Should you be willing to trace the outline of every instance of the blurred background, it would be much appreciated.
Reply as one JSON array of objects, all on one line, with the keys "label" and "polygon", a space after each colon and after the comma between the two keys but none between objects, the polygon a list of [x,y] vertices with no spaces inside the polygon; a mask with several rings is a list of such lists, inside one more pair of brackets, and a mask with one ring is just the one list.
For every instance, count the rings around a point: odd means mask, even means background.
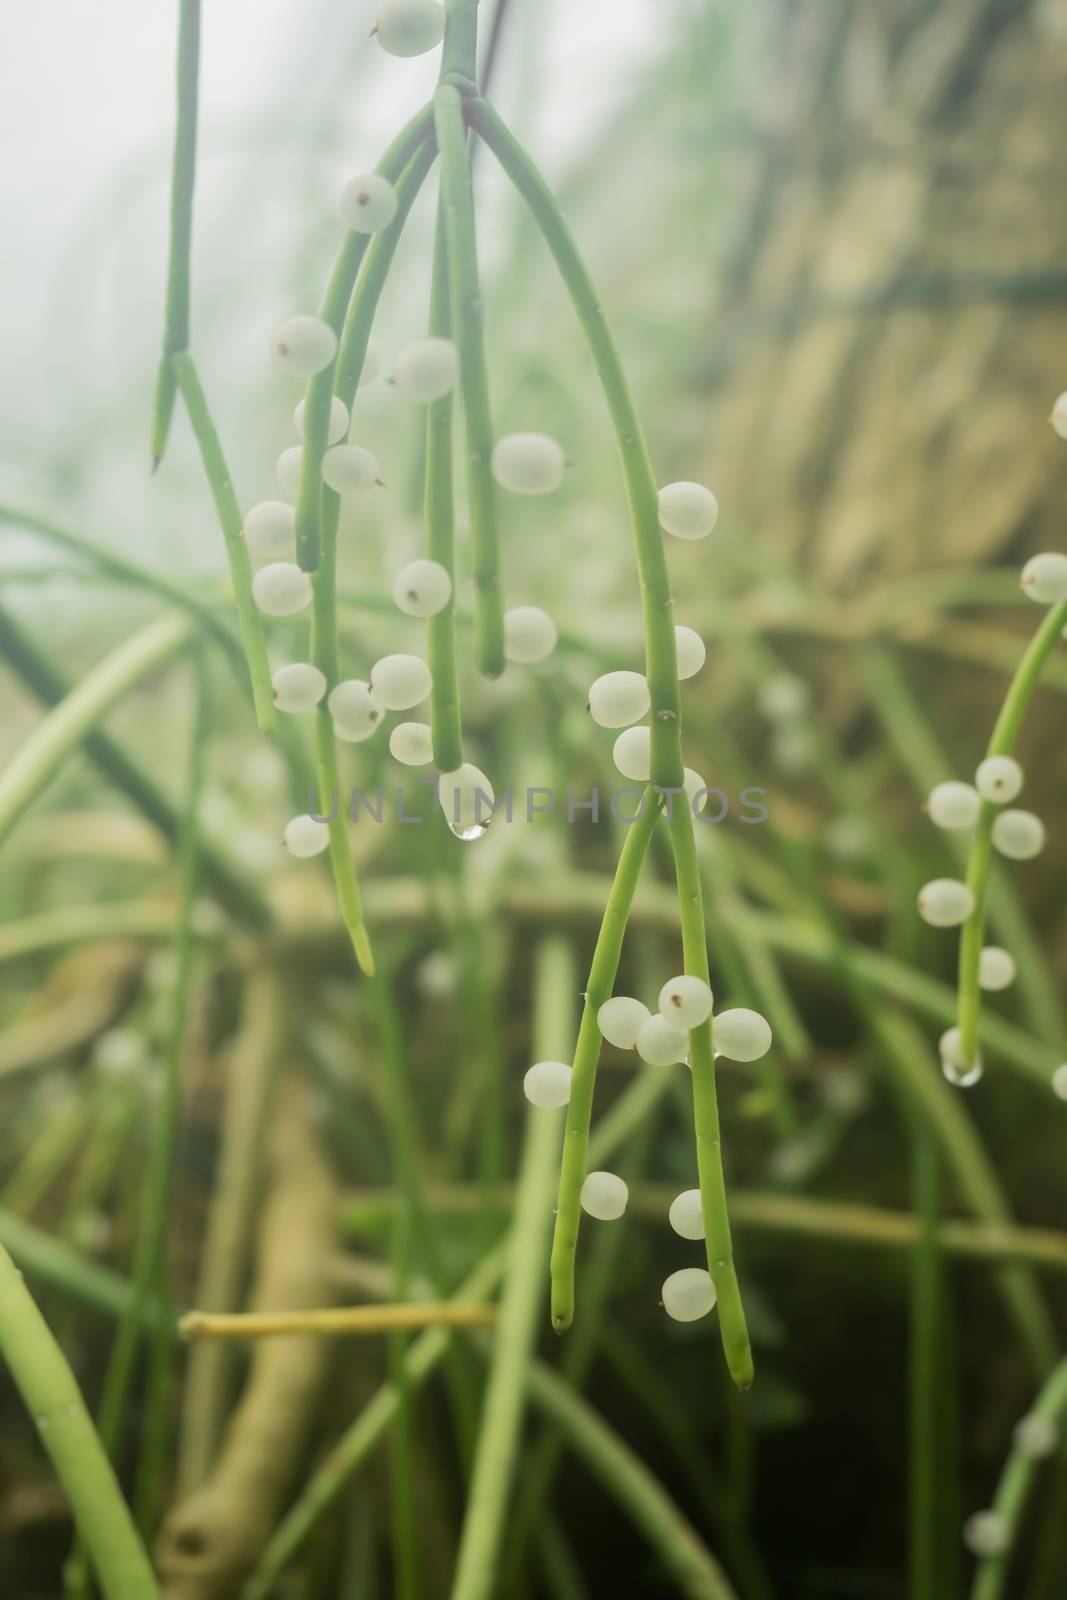
[{"label": "blurred background", "polygon": [[[1038,613],[1018,596],[1018,567],[1034,551],[1065,548],[1067,448],[1044,421],[1067,380],[1067,214],[1060,202],[1067,79],[1067,0],[614,0],[611,8],[506,0],[490,94],[546,171],[585,253],[629,368],[659,478],[711,483],[723,509],[713,540],[669,550],[677,613],[708,642],[708,665],[684,690],[686,760],[712,785],[767,790],[769,823],[698,828],[718,1002],[758,1005],[776,1028],[772,1057],[721,1072],[725,1152],[759,1380],[743,1397],[729,1387],[713,1323],[669,1324],[656,1302],[663,1277],[699,1256],[666,1228],[666,1203],[694,1181],[688,1084],[664,1084],[628,1108],[612,1160],[634,1196],[624,1223],[583,1226],[576,1331],[539,1352],[642,1459],[722,1564],[738,1595],[756,1600],[922,1600],[970,1592],[964,1519],[989,1502],[1013,1434],[1067,1330],[1062,1117],[1047,1080],[1067,1055],[1064,1025],[1063,656],[1051,660],[1017,752],[1051,839],[1041,862],[996,872],[991,922],[1021,969],[1014,989],[985,999],[993,1019],[982,1082],[962,1097],[940,1078],[935,1041],[952,1020],[956,940],[914,917],[915,890],[962,863],[920,809],[934,782],[971,776]],[[564,961],[562,1034],[572,1029],[622,830],[541,820],[461,846],[442,828],[353,830],[385,978],[357,984],[326,874],[283,856],[280,829],[302,802],[303,728],[269,749],[258,739],[239,673],[208,649],[209,719],[197,811],[202,847],[231,870],[202,869],[182,1056],[182,1128],[168,1233],[174,1296],[199,1305],[205,1290],[296,1305],[456,1287],[507,1225],[545,964]],[[112,3],[23,8],[3,62],[0,523],[0,760],[9,761],[62,690],[166,606],[51,536],[67,529],[213,598],[227,570],[210,496],[182,414],[160,472],[149,474],[149,419],[161,331],[173,114],[175,8]],[[0,1237],[24,1268],[95,1409],[136,1232],[166,1054],[177,882],[172,844],[94,746],[69,759],[3,845],[0,891]],[[191,341],[243,508],[270,495],[301,387],[271,365],[269,336],[284,316],[317,308],[340,236],[334,197],[431,93],[439,62],[383,56],[365,0],[206,0]],[[616,454],[590,362],[540,240],[482,149],[475,164],[495,427],[556,435],[571,462],[559,496],[505,506],[507,602],[544,606],[560,624],[562,649],[544,666],[477,680],[464,639],[461,684],[472,757],[495,782],[611,788],[611,739],[583,714],[590,679],[641,660],[639,596]],[[236,1595],[286,1506],[404,1353],[364,1340],[263,1361],[190,1359],[163,1410],[176,1468],[156,1472],[166,1593],[189,1600]],[[269,1593],[305,1597],[390,1595],[412,1577],[396,1506],[415,1508],[418,1595],[448,1595],[484,1366],[464,1349],[405,1404],[406,1427],[372,1453]],[[412,212],[375,327],[386,375],[359,392],[352,434],[375,449],[388,488],[342,528],[342,652],[357,678],[386,650],[422,651],[422,626],[380,605],[398,568],[421,553],[422,419],[387,381],[391,355],[425,332],[435,184]],[[690,1593],[544,1417],[532,1412],[505,1543],[501,1596]],[[69,1513],[12,1388],[0,1388],[0,1590],[26,1600],[63,1593]],[[198,689],[182,658],[140,683],[107,718],[106,733],[180,811]],[[1067,1594],[1063,1463],[1047,1462],[1026,1509],[1005,1595],[1044,1600]],[[648,999],[681,964],[668,853],[648,863],[617,987]],[[219,1447],[237,1400],[272,1417],[257,1464],[241,1473]],[[117,1445],[124,1482],[140,1481],[146,1381],[139,1370]],[[607,1049],[598,1086],[598,1123],[638,1084],[633,1058]],[[398,772],[380,739],[347,753],[344,780],[370,790]],[[299,622],[271,628],[275,663],[302,656]]]}]

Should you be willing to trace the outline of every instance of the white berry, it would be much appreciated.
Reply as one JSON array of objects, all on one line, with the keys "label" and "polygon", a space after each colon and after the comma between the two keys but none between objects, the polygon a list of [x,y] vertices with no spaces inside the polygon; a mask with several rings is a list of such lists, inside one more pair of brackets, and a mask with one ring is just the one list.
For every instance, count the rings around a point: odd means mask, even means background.
[{"label": "white berry", "polygon": [[963,1542],[972,1554],[981,1558],[995,1557],[1004,1553],[1010,1545],[1010,1529],[1001,1515],[993,1510],[984,1510],[972,1514],[965,1523],[963,1530]]},{"label": "white berry", "polygon": [[491,458],[491,472],[500,486],[514,493],[524,495],[545,495],[557,489],[562,481],[566,464],[563,449],[555,439],[541,433],[518,433],[502,437],[494,447]]},{"label": "white berry", "polygon": [[987,758],[980,763],[975,776],[975,785],[983,799],[1000,804],[1006,803],[1017,797],[1023,787],[1024,775],[1019,763],[1009,756],[1000,755]]},{"label": "white berry", "polygon": [[585,1212],[598,1220],[609,1221],[618,1219],[625,1211],[628,1199],[628,1187],[624,1180],[617,1175],[606,1171],[593,1171],[586,1176],[580,1192],[580,1205]]},{"label": "white berry", "polygon": [[658,502],[660,526],[668,533],[683,540],[697,540],[709,536],[717,522],[719,510],[716,498],[710,489],[697,483],[681,481],[666,486],[659,491]]},{"label": "white berry", "polygon": [[1000,947],[989,946],[981,949],[979,965],[979,985],[984,990],[994,992],[1006,989],[1012,984],[1016,975],[1016,962],[1009,952]]},{"label": "white berry", "polygon": [[1046,1458],[1056,1450],[1059,1440],[1058,1430],[1054,1420],[1038,1412],[1028,1414],[1019,1420],[1013,1431],[1013,1440],[1015,1445],[1023,1455],[1036,1459]]},{"label": "white berry", "polygon": [[328,848],[329,840],[328,825],[305,813],[294,817],[286,824],[283,835],[285,847],[296,858],[308,858],[318,855]]},{"label": "white berry", "polygon": [[973,893],[962,881],[944,878],[932,880],[924,885],[918,894],[917,903],[920,916],[929,925],[940,928],[956,927],[966,921],[974,909],[975,902]]},{"label": "white berry", "polygon": [[706,649],[703,639],[695,630],[683,625],[675,625],[677,669],[679,680],[686,680],[696,675],[704,666],[706,658]]},{"label": "white berry", "polygon": [[1051,1086],[1056,1097],[1062,1100],[1067,1100],[1067,1062],[1056,1068],[1051,1077]]},{"label": "white berry", "polygon": [[[344,402],[337,396],[332,396],[331,401],[327,444],[335,444],[344,438],[348,430],[349,422],[349,412]],[[306,410],[306,400],[301,400],[295,408],[293,416],[294,427],[299,438],[304,439],[304,421]]]},{"label": "white berry", "polygon": [[1062,438],[1067,439],[1067,390],[1059,395],[1053,404],[1049,421],[1055,432]]},{"label": "white berry", "polygon": [[399,57],[413,57],[434,49],[444,37],[445,19],[443,7],[435,0],[380,0],[377,19],[377,37],[379,45],[387,53]]},{"label": "white berry", "polygon": [[981,805],[981,797],[975,787],[964,782],[948,781],[935,786],[928,798],[926,808],[932,822],[939,828],[954,831],[970,828],[976,823]]},{"label": "white berry", "polygon": [[662,1285],[661,1296],[664,1309],[672,1319],[681,1322],[696,1321],[710,1313],[716,1302],[716,1289],[707,1269],[690,1267],[678,1270],[669,1276]]},{"label": "white berry", "polygon": [[683,1062],[686,1058],[689,1045],[688,1035],[681,1029],[668,1022],[659,1014],[651,1014],[638,1028],[635,1043],[638,1054],[650,1065],[665,1066]]},{"label": "white berry", "polygon": [[759,1012],[746,1008],[733,1008],[717,1014],[713,1022],[713,1040],[715,1049],[729,1060],[747,1062],[762,1058],[770,1049],[772,1042],[772,1031],[768,1022]]},{"label": "white berry", "polygon": [[374,692],[389,711],[410,709],[427,698],[432,688],[432,673],[426,662],[413,655],[396,654],[382,657],[371,669],[370,682]]},{"label": "white berry", "polygon": [[983,1064],[980,1053],[969,1059],[963,1051],[961,1029],[953,1026],[942,1034],[939,1041],[939,1051],[943,1074],[949,1082],[958,1087],[970,1087],[979,1081],[983,1073]]},{"label": "white berry", "polygon": [[427,559],[420,559],[409,564],[396,576],[393,586],[393,598],[400,610],[411,617],[424,618],[437,614],[447,606],[452,594],[452,583],[449,573],[440,563]]},{"label": "white berry", "polygon": [[458,349],[451,339],[431,337],[406,346],[396,358],[394,373],[396,387],[404,398],[417,403],[428,403],[444,397],[456,388],[459,376]]},{"label": "white berry", "polygon": [[299,446],[292,446],[283,451],[279,456],[276,463],[276,480],[283,491],[295,498],[299,491],[303,457],[303,449]]},{"label": "white berry", "polygon": [[414,722],[403,722],[396,725],[391,731],[389,743],[390,752],[396,760],[407,766],[417,767],[431,764],[433,759],[432,730],[428,725]]},{"label": "white berry", "polygon": [[337,736],[346,742],[353,743],[362,742],[371,737],[381,722],[386,707],[367,682],[360,680],[343,680],[330,691],[327,704]]},{"label": "white berry", "polygon": [[326,689],[326,678],[318,668],[309,663],[294,663],[283,666],[274,673],[272,680],[275,703],[280,711],[295,714],[310,711],[321,701]]},{"label": "white berry", "polygon": [[992,842],[1001,854],[1013,860],[1024,861],[1032,859],[1038,855],[1044,846],[1046,835],[1045,826],[1035,814],[1020,809],[1005,809],[996,816],[992,830]]},{"label": "white berry", "polygon": [[257,607],[267,615],[281,617],[294,614],[304,609],[310,602],[312,595],[311,583],[308,575],[293,563],[277,562],[262,567],[252,578],[252,594]]},{"label": "white berry", "polygon": [[660,1013],[671,1025],[688,1031],[700,1026],[711,1015],[713,1002],[712,992],[708,984],[696,976],[680,975],[668,980],[661,989],[658,1002]]},{"label": "white berry", "polygon": [[322,477],[327,486],[340,495],[361,492],[375,486],[380,477],[378,463],[373,453],[361,446],[352,444],[334,445],[325,452],[322,461]]},{"label": "white berry", "polygon": [[613,748],[613,759],[616,767],[623,776],[636,783],[646,783],[650,780],[651,757],[651,729],[643,724],[624,729],[615,740]]},{"label": "white berry", "polygon": [[332,328],[318,317],[302,314],[290,318],[275,331],[272,348],[276,362],[286,371],[301,377],[310,377],[327,367],[334,357],[337,347],[337,338]]},{"label": "white berry", "polygon": [[706,811],[710,797],[706,783],[702,776],[693,769],[687,767],[683,768],[683,784],[689,805],[694,815],[699,815]]},{"label": "white berry", "polygon": [[356,175],[347,181],[340,193],[338,207],[342,222],[352,231],[363,234],[377,234],[392,222],[397,212],[398,200],[396,191],[391,183],[378,173]]},{"label": "white berry", "polygon": [[570,1099],[572,1071],[570,1066],[560,1062],[542,1061],[530,1067],[524,1077],[524,1093],[529,1103],[540,1108],[557,1108],[566,1105]]},{"label": "white berry", "polygon": [[773,675],[764,681],[759,688],[757,699],[760,712],[768,721],[776,722],[790,721],[804,714],[810,708],[811,692],[806,680],[793,673],[781,672]]},{"label": "white berry", "polygon": [[453,771],[441,774],[438,789],[438,797],[448,826],[457,837],[465,841],[472,841],[484,835],[492,818],[492,810],[495,797],[491,782],[481,770],[471,763],[465,763]]},{"label": "white berry", "polygon": [[504,615],[504,651],[506,659],[517,664],[535,664],[550,655],[558,643],[558,631],[552,618],[541,608],[530,606],[510,608]]},{"label": "white berry", "polygon": [[681,1192],[671,1203],[668,1214],[669,1224],[675,1233],[688,1240],[699,1240],[705,1238],[705,1229],[701,1196],[699,1188],[694,1188]]},{"label": "white berry", "polygon": [[635,1047],[639,1029],[650,1016],[649,1008],[636,998],[627,996],[615,996],[603,1003],[598,1010],[597,1023],[602,1037],[617,1048],[629,1050]]},{"label": "white berry", "polygon": [[651,701],[647,681],[641,674],[630,671],[614,671],[601,676],[589,687],[588,708],[595,722],[606,728],[622,728],[637,721],[649,711]]},{"label": "white berry", "polygon": [[264,561],[291,558],[295,548],[295,510],[290,504],[277,500],[268,500],[251,507],[244,520],[244,537],[250,553],[255,559]]},{"label": "white berry", "polygon": [[1020,584],[1026,596],[1036,603],[1044,605],[1058,604],[1067,599],[1067,555],[1056,552],[1047,552],[1033,556],[1022,569]]}]

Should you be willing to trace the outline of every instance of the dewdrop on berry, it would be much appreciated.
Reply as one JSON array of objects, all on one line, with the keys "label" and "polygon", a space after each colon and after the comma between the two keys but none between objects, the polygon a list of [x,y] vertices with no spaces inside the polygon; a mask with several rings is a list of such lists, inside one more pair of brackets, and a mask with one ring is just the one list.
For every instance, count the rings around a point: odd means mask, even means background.
[{"label": "dewdrop on berry", "polygon": [[1067,439],[1067,390],[1058,396],[1054,403],[1048,420],[1056,433],[1062,438]]},{"label": "dewdrop on berry", "polygon": [[360,743],[371,737],[381,723],[385,707],[368,682],[360,680],[343,680],[331,690],[327,702],[336,735],[347,743]]},{"label": "dewdrop on berry", "polygon": [[606,1041],[620,1049],[630,1050],[635,1047],[639,1030],[651,1015],[647,1006],[632,996],[615,996],[603,1003],[597,1011],[597,1023],[600,1033]]},{"label": "dewdrop on berry", "polygon": [[1020,585],[1027,597],[1036,603],[1044,605],[1056,605],[1067,599],[1067,555],[1055,552],[1045,552],[1032,557],[1022,569]]},{"label": "dewdrop on berry", "polygon": [[635,1041],[637,1052],[646,1063],[656,1066],[667,1066],[685,1061],[689,1046],[688,1036],[686,1032],[670,1023],[659,1014],[651,1014],[638,1028]]},{"label": "dewdrop on berry", "polygon": [[939,784],[931,791],[926,804],[927,812],[935,826],[948,831],[957,831],[972,827],[977,821],[981,803],[981,796],[973,786],[962,782],[950,781]]},{"label": "dewdrop on berry", "polygon": [[711,1015],[713,1003],[712,991],[707,983],[698,977],[687,975],[678,975],[663,985],[659,995],[658,1004],[660,1013],[671,1025],[688,1031],[700,1026]]},{"label": "dewdrop on berry", "polygon": [[426,662],[413,655],[396,654],[383,657],[372,668],[370,674],[371,688],[387,709],[393,711],[410,709],[427,698],[432,688],[432,673]]},{"label": "dewdrop on berry", "polygon": [[992,830],[992,842],[1000,853],[1011,860],[1026,861],[1035,858],[1044,847],[1046,836],[1044,825],[1035,814],[1020,809],[1007,809],[996,815]]},{"label": "dewdrop on berry", "polygon": [[675,633],[677,672],[680,680],[686,680],[696,675],[704,666],[706,658],[706,649],[703,639],[695,630],[683,625],[675,625]]},{"label": "dewdrop on berry", "polygon": [[595,722],[606,728],[621,728],[636,722],[649,711],[651,701],[647,681],[641,674],[630,671],[614,671],[603,675],[593,682],[588,692],[588,708]]},{"label": "dewdrop on berry", "polygon": [[[331,400],[327,442],[331,445],[337,443],[344,438],[348,430],[350,417],[348,409],[343,401],[334,395]],[[300,401],[294,410],[293,419],[295,429],[299,439],[304,440],[304,421],[306,410],[306,399]]]},{"label": "dewdrop on berry", "polygon": [[963,1052],[961,1031],[957,1026],[943,1032],[939,1041],[939,1052],[943,1074],[949,1082],[958,1087],[970,1087],[979,1081],[983,1073],[983,1062],[977,1053],[973,1059],[968,1059]]},{"label": "dewdrop on berry", "polygon": [[1058,1428],[1051,1418],[1034,1411],[1020,1419],[1013,1430],[1013,1442],[1021,1454],[1035,1460],[1048,1457],[1056,1450],[1059,1440]]},{"label": "dewdrop on berry", "polygon": [[802,715],[809,709],[811,701],[811,691],[806,681],[795,673],[783,672],[772,675],[759,686],[757,701],[762,716],[770,722],[790,721]]},{"label": "dewdrop on berry", "polygon": [[651,731],[648,726],[641,725],[628,728],[618,735],[613,746],[613,760],[620,774],[635,783],[647,783],[650,778],[651,754]]},{"label": "dewdrop on berry", "polygon": [[1010,1531],[1007,1523],[1000,1514],[992,1510],[984,1510],[972,1514],[964,1524],[962,1536],[964,1544],[971,1553],[980,1558],[996,1557],[1006,1552],[1010,1543]]},{"label": "dewdrop on berry", "polygon": [[716,498],[710,489],[697,483],[681,481],[663,487],[658,494],[659,521],[663,530],[675,537],[686,540],[697,540],[709,536],[717,522],[719,510]]},{"label": "dewdrop on berry", "polygon": [[974,909],[975,902],[973,893],[963,881],[945,878],[932,880],[924,885],[917,896],[917,904],[920,917],[930,926],[944,928],[958,926],[967,920]]},{"label": "dewdrop on berry", "polygon": [[302,446],[292,446],[283,451],[277,459],[275,471],[278,484],[285,493],[295,498],[299,491],[303,457]]},{"label": "dewdrop on berry", "polygon": [[535,1107],[546,1109],[562,1107],[570,1100],[572,1071],[570,1066],[560,1062],[544,1061],[531,1066],[525,1074],[523,1086],[526,1098]]},{"label": "dewdrop on berry", "polygon": [[539,607],[524,606],[509,609],[504,616],[504,652],[506,660],[518,664],[534,664],[548,657],[555,648],[558,641],[558,631],[552,618]]},{"label": "dewdrop on berry", "polygon": [[252,594],[257,607],[267,615],[277,617],[292,615],[304,609],[312,599],[312,587],[308,575],[293,563],[277,562],[268,564],[255,573],[252,580]]},{"label": "dewdrop on berry", "polygon": [[414,57],[434,49],[444,39],[445,19],[443,7],[435,0],[381,0],[378,11],[376,32],[379,45],[385,52],[398,57]]},{"label": "dewdrop on berry", "polygon": [[995,992],[1008,988],[1014,981],[1016,974],[1016,962],[1008,951],[1000,947],[988,946],[981,950],[979,962],[979,985],[984,991]]},{"label": "dewdrop on berry", "polygon": [[628,1200],[628,1186],[622,1178],[615,1174],[605,1171],[593,1171],[586,1176],[580,1192],[580,1203],[583,1210],[593,1218],[603,1221],[617,1220],[624,1214]]},{"label": "dewdrop on berry", "polygon": [[993,803],[1003,804],[1015,799],[1023,787],[1024,777],[1020,764],[1010,756],[998,755],[986,758],[978,766],[975,777],[975,785],[982,798]]},{"label": "dewdrop on berry", "polygon": [[501,438],[494,447],[491,458],[492,475],[500,486],[516,494],[531,496],[545,495],[557,489],[562,481],[566,464],[563,449],[555,439],[541,433],[517,433]]},{"label": "dewdrop on berry", "polygon": [[733,1061],[749,1062],[762,1058],[770,1049],[772,1042],[772,1031],[768,1022],[759,1012],[746,1008],[733,1008],[720,1013],[713,1019],[713,1042],[716,1052]]},{"label": "dewdrop on berry", "polygon": [[397,357],[394,368],[394,378],[397,389],[404,398],[415,403],[428,403],[446,396],[456,388],[459,377],[458,349],[452,340],[439,337],[429,337],[406,346]]},{"label": "dewdrop on berry", "polygon": [[337,349],[337,337],[333,330],[321,319],[312,315],[302,314],[290,318],[276,330],[272,343],[272,352],[277,363],[286,371],[301,377],[310,377],[323,370],[333,359]]},{"label": "dewdrop on berry", "polygon": [[492,785],[484,772],[471,763],[465,763],[453,771],[441,774],[438,787],[438,798],[449,828],[461,841],[468,842],[481,838],[488,829],[495,797]]},{"label": "dewdrop on berry", "polygon": [[377,460],[371,452],[362,446],[350,444],[338,444],[327,450],[322,459],[322,477],[325,484],[340,495],[358,493],[374,487],[379,481],[380,474]]},{"label": "dewdrop on berry", "polygon": [[320,854],[327,849],[329,842],[329,830],[327,824],[316,819],[306,813],[294,817],[286,824],[283,835],[284,844],[289,853],[299,859],[309,858]]},{"label": "dewdrop on berry", "polygon": [[250,553],[255,559],[264,561],[281,560],[293,555],[295,547],[295,510],[289,503],[277,500],[267,500],[252,507],[246,515],[243,528],[245,540]]},{"label": "dewdrop on berry", "polygon": [[673,1231],[682,1238],[694,1241],[705,1238],[705,1230],[701,1197],[699,1187],[681,1192],[671,1203],[668,1213],[668,1221]]},{"label": "dewdrop on berry", "polygon": [[716,1290],[709,1272],[703,1268],[690,1267],[678,1270],[669,1276],[662,1285],[661,1296],[664,1309],[672,1319],[681,1322],[690,1322],[698,1320],[710,1313],[716,1302]]},{"label": "dewdrop on berry", "polygon": [[396,725],[390,733],[389,746],[391,754],[401,764],[413,767],[430,765],[433,759],[432,730],[428,725],[414,722],[404,722]]},{"label": "dewdrop on berry", "polygon": [[1067,1100],[1067,1062],[1056,1068],[1051,1077],[1051,1087],[1056,1097],[1062,1100]]},{"label": "dewdrop on berry", "polygon": [[446,607],[452,595],[452,583],[449,573],[440,563],[427,559],[419,559],[404,567],[394,580],[392,593],[395,603],[402,612],[415,618],[426,618],[437,614]]},{"label": "dewdrop on berry", "polygon": [[386,228],[396,216],[398,201],[396,190],[387,179],[376,173],[356,175],[346,182],[339,195],[338,210],[342,221],[350,231],[362,234],[375,234]]},{"label": "dewdrop on berry", "polygon": [[326,678],[318,668],[309,663],[291,663],[280,668],[273,675],[272,682],[275,703],[279,710],[286,713],[297,714],[312,710],[319,704],[326,690]]}]

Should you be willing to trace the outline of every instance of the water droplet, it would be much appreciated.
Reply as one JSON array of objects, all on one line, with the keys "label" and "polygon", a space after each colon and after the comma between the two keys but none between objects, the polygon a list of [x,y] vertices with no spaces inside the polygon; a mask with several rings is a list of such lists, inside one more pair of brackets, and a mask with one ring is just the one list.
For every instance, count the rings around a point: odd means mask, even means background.
[{"label": "water droplet", "polygon": [[956,1087],[967,1088],[973,1086],[980,1080],[983,1074],[982,1062],[978,1061],[970,1065],[960,1064],[947,1060],[942,1060],[942,1067],[943,1074],[947,1081]]},{"label": "water droplet", "polygon": [[482,837],[488,830],[488,823],[476,823],[466,827],[456,827],[450,824],[449,825],[455,836],[463,842],[472,842]]}]

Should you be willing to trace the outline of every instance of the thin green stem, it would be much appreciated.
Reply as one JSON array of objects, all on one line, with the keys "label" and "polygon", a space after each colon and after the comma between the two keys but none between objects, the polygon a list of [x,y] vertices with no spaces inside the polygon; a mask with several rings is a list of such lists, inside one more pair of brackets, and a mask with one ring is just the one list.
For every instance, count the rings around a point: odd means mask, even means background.
[{"label": "thin green stem", "polygon": [[[1001,1600],[1018,1529],[1033,1481],[1039,1469],[1039,1461],[1016,1441],[1009,1453],[994,1496],[992,1508],[1005,1524],[1008,1534],[1007,1547],[1001,1554],[980,1559],[971,1591],[971,1600]],[[1067,1360],[1062,1360],[1045,1381],[1029,1414],[1049,1423],[1060,1433],[1067,1419]]]},{"label": "thin green stem", "polygon": [[919,1231],[911,1267],[909,1371],[909,1518],[908,1522],[909,1600],[938,1600],[940,1524],[939,1511],[941,1501],[939,1476],[941,1311],[943,1268],[938,1233],[940,1202],[939,1156],[936,1141],[917,1118],[913,1134],[913,1186]]},{"label": "thin green stem", "polygon": [[487,676],[497,676],[504,670],[503,613],[495,487],[490,467],[494,440],[484,345],[484,312],[478,268],[475,219],[467,137],[462,95],[454,84],[442,83],[434,96],[434,116],[441,161],[441,208],[445,223],[452,330],[459,354],[463,402],[475,598],[475,650],[478,667]]},{"label": "thin green stem", "polygon": [[[462,724],[455,647],[455,600],[456,574],[454,537],[453,430],[454,401],[450,393],[428,404],[426,430],[425,513],[428,557],[443,566],[450,576],[452,587],[448,603],[428,621],[428,658],[433,680],[430,705],[434,763],[439,770],[446,773],[456,770],[463,762]],[[444,222],[439,208],[435,232],[429,331],[432,337],[451,337],[447,251]]]},{"label": "thin green stem", "polygon": [[457,79],[468,88],[473,88],[477,73],[477,33],[479,0],[444,0],[446,17],[441,66],[441,80]]},{"label": "thin green stem", "polygon": [[177,387],[173,356],[188,349],[192,232],[197,136],[201,7],[200,0],[180,0],[177,60],[177,121],[173,156],[170,213],[170,248],[166,294],[163,350],[156,385],[151,440],[153,471],[159,464],[165,451]]},{"label": "thin green stem", "polygon": [[270,667],[259,613],[253,598],[251,561],[243,535],[243,522],[231,478],[195,365],[187,352],[172,357],[178,383],[199,449],[224,538],[242,642],[247,661],[258,728],[263,735],[273,735],[277,726]]}]

